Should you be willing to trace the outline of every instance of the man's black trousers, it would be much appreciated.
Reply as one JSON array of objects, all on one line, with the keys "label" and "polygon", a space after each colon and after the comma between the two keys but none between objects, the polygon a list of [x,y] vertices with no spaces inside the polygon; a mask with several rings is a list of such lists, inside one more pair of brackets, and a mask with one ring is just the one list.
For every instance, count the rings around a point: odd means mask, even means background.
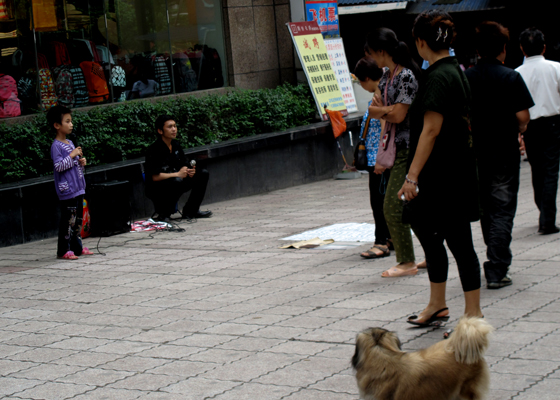
[{"label": "man's black trousers", "polygon": [[486,278],[488,282],[499,282],[505,277],[512,262],[512,254],[510,248],[514,218],[516,213],[518,196],[520,165],[519,161],[506,165],[494,165],[486,167],[479,163],[479,172],[481,211],[481,224],[484,240],[487,247],[487,260],[483,265]]},{"label": "man's black trousers", "polygon": [[539,230],[547,230],[555,227],[557,210],[556,202],[558,187],[560,160],[560,116],[544,117],[530,121],[528,128],[524,135],[528,159],[531,165],[532,181],[534,192],[534,200],[540,212],[539,223]]},{"label": "man's black trousers", "polygon": [[152,199],[156,212],[161,218],[168,217],[176,211],[176,205],[182,194],[190,190],[191,192],[187,202],[182,210],[183,216],[194,216],[199,209],[205,195],[209,177],[207,169],[196,170],[195,176],[183,179],[179,178],[172,178],[161,181],[151,183],[148,197]]}]

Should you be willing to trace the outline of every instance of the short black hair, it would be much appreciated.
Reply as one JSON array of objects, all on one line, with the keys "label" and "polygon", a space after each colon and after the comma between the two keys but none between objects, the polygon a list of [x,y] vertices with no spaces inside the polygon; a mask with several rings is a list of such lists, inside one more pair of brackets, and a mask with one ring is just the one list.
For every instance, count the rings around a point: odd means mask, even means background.
[{"label": "short black hair", "polygon": [[450,48],[456,36],[455,26],[452,18],[447,12],[439,10],[431,10],[423,12],[417,16],[414,22],[412,32],[414,39],[420,39],[425,40],[429,48],[434,51],[446,50]]},{"label": "short black hair", "polygon": [[158,130],[163,130],[163,128],[166,122],[170,120],[176,121],[175,117],[174,117],[170,115],[161,115],[159,116],[158,116],[155,122],[155,124],[156,134],[159,136]]},{"label": "short black hair", "polygon": [[365,57],[360,59],[356,65],[354,69],[354,74],[361,82],[365,81],[367,77],[375,81],[380,80],[383,74],[383,70],[377,65],[375,61],[369,58]]},{"label": "short black hair", "polygon": [[525,30],[520,34],[519,41],[522,48],[527,57],[535,56],[542,54],[545,48],[545,39],[544,35],[541,31],[534,27]]},{"label": "short black hair", "polygon": [[509,30],[499,23],[491,21],[484,21],[476,28],[475,37],[475,46],[478,53],[482,58],[497,58],[503,51],[505,46],[509,40]]},{"label": "short black hair", "polygon": [[49,126],[55,132],[54,124],[56,123],[61,124],[63,119],[64,115],[71,114],[71,109],[61,105],[57,105],[52,107],[48,110],[46,118]]}]

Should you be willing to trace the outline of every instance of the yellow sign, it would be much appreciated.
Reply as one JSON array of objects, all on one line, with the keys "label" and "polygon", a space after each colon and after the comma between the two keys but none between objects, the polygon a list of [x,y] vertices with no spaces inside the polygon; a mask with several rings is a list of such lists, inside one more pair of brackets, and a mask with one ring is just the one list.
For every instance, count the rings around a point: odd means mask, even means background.
[{"label": "yellow sign", "polygon": [[319,27],[315,21],[307,22],[289,23],[288,26],[294,42],[296,49],[314,96],[319,112],[324,120],[328,119],[325,108],[336,111],[341,111],[343,115],[348,115],[347,109],[336,77],[332,67],[325,43]]}]

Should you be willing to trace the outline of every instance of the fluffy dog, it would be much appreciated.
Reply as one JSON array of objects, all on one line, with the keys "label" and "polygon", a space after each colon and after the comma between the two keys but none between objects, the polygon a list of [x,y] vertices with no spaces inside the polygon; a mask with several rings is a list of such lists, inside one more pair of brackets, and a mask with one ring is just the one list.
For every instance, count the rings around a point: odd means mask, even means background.
[{"label": "fluffy dog", "polygon": [[370,328],[357,335],[355,351],[352,361],[361,398],[368,400],[479,400],[485,398],[489,385],[489,370],[483,355],[488,345],[489,335],[494,329],[483,319],[463,317],[448,340],[441,341],[426,349],[410,353],[403,352],[398,338],[393,332],[380,328]]}]

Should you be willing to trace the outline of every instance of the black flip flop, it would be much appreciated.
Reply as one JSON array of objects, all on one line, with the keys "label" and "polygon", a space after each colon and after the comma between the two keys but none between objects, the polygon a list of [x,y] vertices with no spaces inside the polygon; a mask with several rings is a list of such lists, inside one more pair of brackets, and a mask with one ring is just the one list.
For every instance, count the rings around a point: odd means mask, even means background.
[{"label": "black flip flop", "polygon": [[443,322],[448,321],[449,319],[449,315],[438,317],[438,313],[439,314],[449,309],[447,307],[442,309],[441,309],[432,314],[430,318],[424,322],[417,322],[413,320],[418,318],[418,316],[412,315],[408,318],[407,322],[413,325],[421,327],[427,327],[431,326],[438,327],[443,326]]}]

